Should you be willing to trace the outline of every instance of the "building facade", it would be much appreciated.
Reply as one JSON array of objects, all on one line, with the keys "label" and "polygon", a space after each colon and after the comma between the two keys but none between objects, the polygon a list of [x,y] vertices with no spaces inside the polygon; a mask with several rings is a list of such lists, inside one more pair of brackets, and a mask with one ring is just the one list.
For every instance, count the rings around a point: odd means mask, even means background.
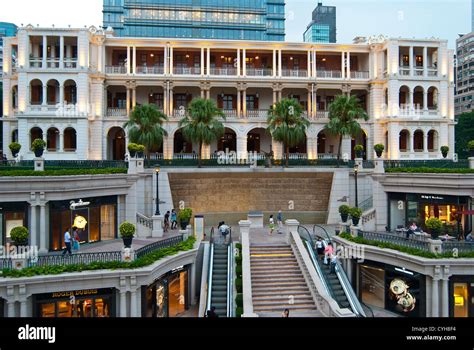
[{"label": "building facade", "polygon": [[336,6],[323,6],[320,1],[317,6],[313,11],[312,16],[312,21],[308,26],[303,36],[303,40],[306,42],[329,43],[336,43]]},{"label": "building facade", "polygon": [[129,0],[104,0],[103,16],[105,28],[112,27],[116,32],[118,36],[137,37],[195,38],[206,39],[285,41],[285,0],[224,0],[192,0],[147,0],[143,1]]},{"label": "building facade", "polygon": [[471,112],[474,108],[474,103],[473,99],[474,95],[474,55],[471,50],[474,50],[474,32],[473,32],[460,37],[456,41],[456,57],[457,61],[456,74],[456,86],[455,109],[455,114],[458,115],[467,112]]},{"label": "building facade", "polygon": [[[282,156],[282,146],[267,133],[267,112],[272,105],[283,98],[296,98],[304,108],[304,116],[311,122],[305,142],[290,150],[292,157],[312,159],[336,157],[338,150],[338,139],[323,132],[328,120],[328,105],[340,94],[357,96],[371,118],[362,124],[363,133],[357,137],[343,139],[341,152],[347,158],[354,158],[353,147],[357,144],[365,145],[367,159],[374,159],[373,145],[380,143],[385,145],[384,157],[391,159],[441,159],[440,146],[446,145],[454,151],[454,91],[453,52],[447,50],[447,41],[379,38],[368,42],[348,45],[246,41],[173,40],[150,38],[135,39],[116,37],[111,30],[85,29],[35,28],[30,26],[19,29],[17,37],[6,39],[4,67],[4,138],[6,145],[15,139],[23,146],[19,155],[23,159],[34,159],[29,147],[34,139],[43,138],[47,143],[45,159],[123,159],[126,153],[127,133],[123,126],[134,106],[153,103],[170,118],[164,126],[169,133],[163,143],[152,150],[153,156],[170,159],[196,155],[198,146],[186,143],[178,127],[179,121],[185,116],[187,104],[195,97],[213,99],[226,115],[224,138],[204,148],[204,157],[209,158],[217,151],[229,149],[244,159],[249,152],[273,152],[277,158]],[[15,50],[18,54],[17,65],[13,64],[12,54]]]}]

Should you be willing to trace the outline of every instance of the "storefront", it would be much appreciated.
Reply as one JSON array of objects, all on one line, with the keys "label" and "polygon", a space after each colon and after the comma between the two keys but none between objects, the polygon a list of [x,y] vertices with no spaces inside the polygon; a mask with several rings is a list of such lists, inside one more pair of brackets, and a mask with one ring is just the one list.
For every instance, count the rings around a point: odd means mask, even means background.
[{"label": "storefront", "polygon": [[357,288],[359,297],[361,301],[369,306],[390,311],[401,316],[410,317],[426,317],[426,307],[425,303],[426,297],[425,276],[405,269],[401,267],[397,267],[380,263],[368,261],[358,265],[358,284]]},{"label": "storefront", "polygon": [[413,222],[425,229],[424,224],[428,218],[435,217],[440,219],[445,225],[445,231],[451,235],[456,236],[460,234],[466,235],[473,230],[468,216],[460,213],[466,210],[470,210],[471,202],[470,197],[421,194],[388,193],[389,205],[389,218],[388,226],[393,231],[399,226],[407,227]]},{"label": "storefront", "polygon": [[90,243],[115,239],[117,238],[117,196],[109,196],[111,197],[88,198],[82,198],[83,205],[71,209],[71,201],[58,201],[50,203],[50,250],[56,251],[64,248],[64,233],[73,227],[77,228],[81,243]]},{"label": "storefront", "polygon": [[0,235],[1,245],[5,245],[6,243],[10,241],[10,233],[13,228],[19,226],[23,226],[28,227],[28,204],[25,202],[16,202],[12,203],[0,203]]},{"label": "storefront", "polygon": [[151,285],[142,287],[142,314],[146,317],[176,317],[183,313],[189,309],[189,266],[183,266],[177,268],[161,277]]},{"label": "storefront", "polygon": [[450,297],[450,317],[463,318],[470,317],[474,317],[474,276],[452,276],[450,279],[450,289],[449,293]]},{"label": "storefront", "polygon": [[33,317],[75,317],[79,318],[88,317],[116,317],[116,292],[114,288],[108,288],[106,289],[97,289],[56,292],[43,294],[33,295]]}]

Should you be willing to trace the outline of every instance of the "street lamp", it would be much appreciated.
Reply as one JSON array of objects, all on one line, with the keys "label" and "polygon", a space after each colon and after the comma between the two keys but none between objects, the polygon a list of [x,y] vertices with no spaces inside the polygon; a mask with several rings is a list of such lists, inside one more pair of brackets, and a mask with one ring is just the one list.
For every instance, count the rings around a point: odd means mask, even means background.
[{"label": "street lamp", "polygon": [[355,184],[355,207],[358,208],[358,176],[359,166],[357,163],[354,168]]},{"label": "street lamp", "polygon": [[159,198],[159,178],[160,168],[159,166],[155,169],[156,177],[156,208],[155,215],[158,216],[162,214],[160,214],[159,203],[160,203]]}]

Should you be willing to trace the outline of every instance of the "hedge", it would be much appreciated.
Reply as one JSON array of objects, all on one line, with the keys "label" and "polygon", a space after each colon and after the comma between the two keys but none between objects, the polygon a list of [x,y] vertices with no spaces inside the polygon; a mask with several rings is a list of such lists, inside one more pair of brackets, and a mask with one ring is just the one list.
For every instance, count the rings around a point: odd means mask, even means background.
[{"label": "hedge", "polygon": [[442,173],[451,174],[469,174],[473,173],[474,175],[474,169],[464,168],[457,169],[455,168],[436,168],[421,167],[417,168],[391,168],[385,169],[386,173],[439,173],[444,174]]},{"label": "hedge", "polygon": [[183,251],[187,251],[193,249],[195,241],[195,237],[190,237],[189,239],[176,245],[175,246],[161,249],[148,254],[132,262],[123,262],[119,261],[107,262],[95,262],[88,264],[55,265],[45,266],[39,266],[31,267],[20,270],[12,270],[6,269],[2,270],[2,277],[10,277],[15,278],[26,277],[30,277],[42,275],[57,275],[63,273],[79,272],[86,271],[99,270],[136,269],[148,266],[165,257],[175,255]]},{"label": "hedge", "polygon": [[[431,259],[449,258],[453,258],[453,254],[450,252],[446,252],[441,254],[437,254],[425,251],[420,249],[412,248],[401,246],[391,243],[381,242],[370,240],[360,237],[354,237],[347,233],[343,233],[338,236],[347,240],[357,244],[374,246],[379,248],[396,250],[410,255],[418,256]],[[474,252],[465,253],[465,252],[458,253],[458,258],[474,258]]]},{"label": "hedge", "polygon": [[104,168],[102,169],[79,169],[47,170],[43,171],[25,170],[0,170],[0,177],[4,176],[7,177],[14,177],[37,176],[63,176],[86,175],[114,174],[126,174],[128,169],[122,168]]}]

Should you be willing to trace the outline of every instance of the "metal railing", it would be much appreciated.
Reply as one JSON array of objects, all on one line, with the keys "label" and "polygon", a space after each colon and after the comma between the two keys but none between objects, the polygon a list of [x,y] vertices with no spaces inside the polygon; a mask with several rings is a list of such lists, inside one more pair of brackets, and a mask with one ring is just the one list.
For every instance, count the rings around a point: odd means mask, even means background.
[{"label": "metal railing", "polygon": [[173,237],[153,243],[145,246],[136,250],[136,258],[140,258],[146,255],[154,252],[158,250],[171,247],[183,242],[183,236],[181,235],[179,236]]},{"label": "metal railing", "polygon": [[422,240],[417,240],[410,238],[403,237],[395,234],[387,233],[381,233],[371,232],[359,231],[359,237],[372,241],[384,243],[388,243],[396,245],[407,248],[418,249],[424,251],[429,251],[429,242]]},{"label": "metal railing", "polygon": [[237,74],[237,69],[235,68],[210,68],[210,75],[227,76],[236,76]]},{"label": "metal railing", "polygon": [[455,242],[449,241],[445,241],[442,243],[442,247],[443,253],[452,252],[457,251],[455,252],[462,253],[469,253],[474,252],[474,242],[459,241]]},{"label": "metal railing", "polygon": [[282,76],[285,77],[308,77],[308,73],[307,70],[301,69],[282,69]]},{"label": "metal railing", "polygon": [[422,167],[443,169],[446,168],[454,169],[452,168],[461,169],[469,169],[469,161],[465,159],[455,161],[451,160],[385,160],[384,165],[385,169],[402,168],[422,168]]},{"label": "metal railing", "polygon": [[369,79],[369,72],[367,71],[351,71],[351,79]]},{"label": "metal railing", "polygon": [[99,262],[100,263],[110,262],[121,261],[121,251],[114,251],[112,252],[84,253],[80,253],[71,255],[60,255],[62,254],[54,255],[40,256],[33,258],[28,259],[28,267],[43,266],[54,266],[77,265],[86,265]]},{"label": "metal railing", "polygon": [[234,268],[233,249],[232,234],[232,230],[230,227],[227,252],[228,250],[228,257],[227,286],[227,317],[233,317],[234,307],[233,303],[234,299],[233,290],[234,272],[233,274]]},{"label": "metal railing", "polygon": [[199,67],[174,67],[173,70],[173,74],[180,75],[200,75],[201,73],[201,68]]},{"label": "metal railing", "polygon": [[127,109],[125,108],[107,108],[107,116],[110,117],[127,117]]},{"label": "metal railing", "polygon": [[255,68],[247,67],[246,70],[246,75],[249,76],[272,76],[273,74],[273,69],[265,68]]},{"label": "metal railing", "polygon": [[247,118],[266,118],[268,115],[268,110],[260,109],[258,110],[247,110]]},{"label": "metal railing", "polygon": [[340,71],[333,71],[317,70],[317,78],[330,79],[338,79],[342,78],[342,72]]},{"label": "metal railing", "polygon": [[373,197],[370,197],[360,203],[359,206],[360,209],[364,212],[373,208]]},{"label": "metal railing", "polygon": [[149,67],[145,66],[137,66],[136,69],[136,73],[138,74],[160,75],[164,74],[164,67],[154,66]]},{"label": "metal railing", "polygon": [[210,312],[212,305],[211,306],[212,297],[212,289],[213,273],[214,251],[213,234],[214,236],[214,227],[212,227],[211,230],[209,238],[210,249],[209,262],[208,276],[207,295],[207,305],[206,310]]},{"label": "metal railing", "polygon": [[0,258],[0,270],[7,269],[7,270],[11,270],[13,266],[12,265],[12,260],[9,258]]},{"label": "metal railing", "polygon": [[127,74],[127,67],[125,66],[106,66],[106,74]]},{"label": "metal railing", "polygon": [[[103,160],[45,160],[45,169],[48,170],[80,169],[100,169],[109,168],[124,169],[128,168],[128,163],[125,161]],[[34,166],[34,160],[25,160],[17,162],[13,160],[9,160],[7,161],[0,161],[0,170],[33,170]]]}]

